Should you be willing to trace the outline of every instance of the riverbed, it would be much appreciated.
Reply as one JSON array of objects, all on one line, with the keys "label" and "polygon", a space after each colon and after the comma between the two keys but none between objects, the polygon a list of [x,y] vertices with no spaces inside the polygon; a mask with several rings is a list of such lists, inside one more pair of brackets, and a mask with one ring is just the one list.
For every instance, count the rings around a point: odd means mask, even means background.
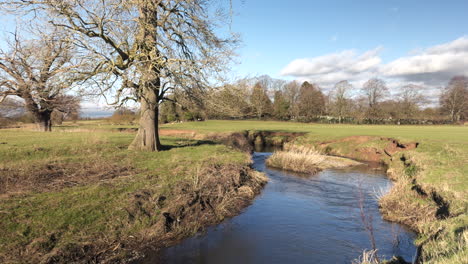
[{"label": "riverbed", "polygon": [[147,263],[161,262],[166,263],[337,263],[350,263],[361,255],[363,251],[372,249],[372,236],[380,257],[388,257],[398,254],[410,262],[417,248],[412,244],[416,235],[403,226],[383,220],[379,212],[377,199],[391,187],[391,182],[385,175],[384,171],[365,166],[342,170],[326,170],[314,175],[295,174],[265,167],[265,160],[271,153],[255,152],[252,157],[255,169],[267,174],[269,181],[262,193],[241,214],[218,225],[210,228],[204,233],[185,240],[180,244],[162,251],[156,259],[150,257],[142,262]]}]

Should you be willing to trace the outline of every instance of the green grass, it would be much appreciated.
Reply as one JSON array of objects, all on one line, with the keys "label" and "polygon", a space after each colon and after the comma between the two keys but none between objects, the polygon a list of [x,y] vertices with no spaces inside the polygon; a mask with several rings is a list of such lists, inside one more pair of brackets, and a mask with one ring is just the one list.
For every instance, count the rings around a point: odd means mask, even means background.
[{"label": "green grass", "polygon": [[[431,167],[424,176],[424,182],[435,186],[441,183],[448,184],[449,188],[458,191],[468,190],[468,126],[406,126],[384,125],[341,125],[309,124],[290,122],[264,121],[215,121],[197,122],[192,122],[164,125],[161,129],[170,129],[193,130],[201,133],[218,132],[233,132],[247,130],[278,131],[293,132],[304,132],[308,133],[303,142],[313,143],[351,136],[369,136],[390,137],[398,139],[404,142],[416,141],[420,143],[419,147],[416,151],[423,154],[429,161],[427,162]],[[361,147],[373,146],[379,142],[368,142]],[[348,149],[352,150],[354,146],[350,143],[341,143],[341,145],[349,144]]]},{"label": "green grass", "polygon": [[129,221],[126,209],[132,206],[131,195],[142,190],[150,190],[155,196],[164,195],[170,202],[173,189],[182,182],[192,181],[192,177],[196,169],[206,163],[213,164],[238,164],[245,165],[249,163],[248,155],[220,145],[199,144],[197,140],[163,137],[161,142],[172,149],[155,153],[130,151],[126,149],[135,135],[128,133],[96,132],[92,133],[76,132],[55,132],[49,133],[6,130],[0,130],[0,178],[4,168],[24,169],[34,173],[34,168],[49,164],[81,164],[98,163],[104,166],[131,166],[133,171],[131,176],[117,177],[79,186],[44,192],[27,192],[7,197],[0,197],[0,257],[17,254],[18,259],[19,252],[39,239],[47,242],[52,235],[59,238],[57,247],[65,247],[70,244],[96,240],[111,242],[123,237],[134,235],[155,223],[161,214],[156,210],[151,217],[140,217],[136,222]]},{"label": "green grass", "polygon": [[[162,137],[163,144],[170,146],[170,150],[158,153],[138,152],[126,150],[133,137],[134,133],[115,133],[120,128],[135,128],[131,125],[114,125],[100,121],[81,121],[75,124],[69,123],[54,128],[56,132],[48,133],[7,130],[0,130],[0,174],[3,168],[31,168],[49,163],[68,164],[105,163],[109,166],[129,166],[133,168],[133,176],[118,177],[75,187],[45,192],[27,193],[7,198],[0,198],[0,257],[2,253],[16,251],[30,244],[33,239],[60,236],[59,243],[63,245],[97,238],[112,241],[118,237],[123,237],[140,232],[156,221],[160,214],[130,223],[125,208],[129,206],[129,195],[142,190],[150,190],[157,194],[170,196],[172,189],[184,181],[190,181],[194,171],[206,162],[245,164],[249,161],[246,155],[221,145],[202,144],[198,141],[182,138]],[[466,245],[460,251],[460,236],[467,234],[468,160],[468,127],[458,126],[329,125],[266,121],[208,121],[162,125],[163,130],[191,130],[201,134],[250,130],[265,131],[302,132],[308,133],[298,140],[298,144],[312,144],[352,136],[363,136],[392,137],[404,142],[420,142],[419,148],[404,153],[413,163],[407,170],[408,177],[412,177],[427,190],[434,190],[450,203],[450,211],[454,217],[432,223],[426,230],[433,230],[441,227],[445,230],[439,241],[431,241],[427,247],[437,253],[431,263],[454,263],[466,257]],[[332,143],[333,148],[339,148],[345,153],[353,152],[358,147],[382,147],[382,141],[374,140],[357,145],[350,142]],[[419,241],[430,235],[429,231],[420,237]],[[415,203],[426,204],[425,200],[414,200]]]}]

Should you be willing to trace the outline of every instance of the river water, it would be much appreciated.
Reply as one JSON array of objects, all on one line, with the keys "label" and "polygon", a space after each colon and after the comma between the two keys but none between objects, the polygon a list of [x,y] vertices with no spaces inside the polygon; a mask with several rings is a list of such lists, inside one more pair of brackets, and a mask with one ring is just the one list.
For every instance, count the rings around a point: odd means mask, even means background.
[{"label": "river water", "polygon": [[[400,225],[383,220],[379,212],[376,195],[390,189],[391,183],[382,171],[373,170],[366,167],[343,170],[327,170],[313,176],[301,175],[265,167],[265,159],[272,154],[255,152],[253,156],[254,168],[267,174],[270,180],[262,192],[241,214],[214,227],[209,228],[205,233],[183,241],[181,244],[164,250],[160,256],[163,263],[231,263],[239,264],[262,263],[350,263],[361,255],[363,250],[372,248],[369,230],[373,231],[379,255],[390,257],[398,254],[410,262],[416,250],[412,242],[415,235]],[[370,228],[365,228],[364,222],[369,223]],[[364,211],[366,221],[361,220]]]}]

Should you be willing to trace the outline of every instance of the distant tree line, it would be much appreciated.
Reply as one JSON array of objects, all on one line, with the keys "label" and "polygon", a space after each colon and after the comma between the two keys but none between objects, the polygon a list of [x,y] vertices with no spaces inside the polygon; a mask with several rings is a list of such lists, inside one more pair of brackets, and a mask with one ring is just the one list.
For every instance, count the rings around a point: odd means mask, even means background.
[{"label": "distant tree line", "polygon": [[373,124],[436,124],[455,123],[468,119],[468,78],[464,76],[454,76],[440,93],[439,104],[430,104],[423,87],[412,84],[404,85],[398,94],[391,95],[386,83],[381,79],[371,79],[364,83],[362,87],[355,87],[345,80],[336,83],[331,91],[325,94],[322,88],[315,84],[307,82],[300,83],[296,81],[276,83],[276,85],[263,81],[252,83],[247,80],[242,80],[206,91],[198,102],[181,92],[176,92],[172,95],[172,100],[161,105],[161,122],[187,121],[209,119],[255,119],[290,120],[303,122],[340,123]]}]

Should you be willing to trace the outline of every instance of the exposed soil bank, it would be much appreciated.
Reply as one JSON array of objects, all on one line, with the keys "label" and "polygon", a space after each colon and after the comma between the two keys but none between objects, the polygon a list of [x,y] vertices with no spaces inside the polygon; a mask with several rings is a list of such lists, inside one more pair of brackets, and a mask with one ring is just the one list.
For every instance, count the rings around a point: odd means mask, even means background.
[{"label": "exposed soil bank", "polygon": [[200,138],[205,139],[211,140],[222,143],[229,146],[233,147],[245,152],[252,152],[255,150],[262,150],[269,147],[282,148],[284,144],[293,140],[294,138],[305,135],[305,133],[295,132],[287,132],[265,131],[256,131],[248,130],[248,131],[229,133],[212,133],[205,135],[198,135],[192,134],[195,138],[200,139]]}]

